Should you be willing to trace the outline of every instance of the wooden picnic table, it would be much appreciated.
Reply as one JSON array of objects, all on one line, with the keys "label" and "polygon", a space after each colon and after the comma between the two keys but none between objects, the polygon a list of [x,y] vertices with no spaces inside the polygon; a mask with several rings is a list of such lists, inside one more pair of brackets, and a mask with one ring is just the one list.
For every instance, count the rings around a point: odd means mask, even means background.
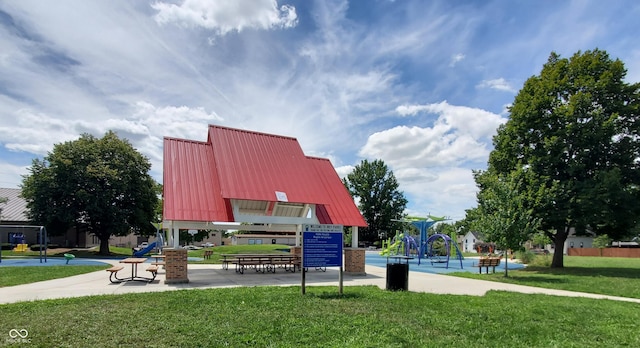
[{"label": "wooden picnic table", "polygon": [[246,268],[254,268],[258,272],[266,273],[267,272],[275,273],[277,267],[281,267],[288,271],[295,272],[296,267],[300,268],[300,261],[299,256],[281,253],[279,254],[221,254],[223,269],[228,270],[229,263],[235,264],[235,271],[238,273],[243,274]]},{"label": "wooden picnic table", "polygon": [[115,266],[106,270],[111,273],[109,278],[112,283],[118,283],[132,281],[139,281],[152,282],[155,278],[157,274],[157,265],[152,265],[147,268],[147,271],[151,272],[153,278],[138,276],[138,265],[144,263],[148,258],[135,258],[126,258],[120,261],[120,263],[131,264],[131,276],[124,278],[118,278],[117,275],[118,271],[122,270],[124,266]]},{"label": "wooden picnic table", "polygon": [[165,261],[164,260],[166,257],[166,255],[162,254],[157,254],[149,256],[155,259],[155,261],[150,264],[154,265],[165,265]]}]

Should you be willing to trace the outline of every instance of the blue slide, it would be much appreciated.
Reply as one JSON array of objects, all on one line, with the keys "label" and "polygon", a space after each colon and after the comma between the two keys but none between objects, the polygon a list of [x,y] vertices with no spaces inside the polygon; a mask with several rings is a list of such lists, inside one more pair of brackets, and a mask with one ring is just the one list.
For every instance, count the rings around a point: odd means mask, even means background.
[{"label": "blue slide", "polygon": [[133,252],[133,256],[136,257],[141,257],[149,252],[156,247],[156,242],[152,242],[154,243],[151,243],[146,247],[138,251]]}]

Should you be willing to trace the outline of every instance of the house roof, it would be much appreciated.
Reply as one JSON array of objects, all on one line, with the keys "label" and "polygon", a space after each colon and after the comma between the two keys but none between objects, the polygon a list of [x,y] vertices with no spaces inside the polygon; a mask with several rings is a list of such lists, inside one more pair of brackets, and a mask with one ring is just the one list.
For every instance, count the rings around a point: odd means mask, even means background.
[{"label": "house roof", "polygon": [[295,138],[211,125],[210,124],[207,142],[203,142],[165,137],[164,145],[164,220],[180,221],[219,222],[244,222],[234,220],[239,207],[254,214],[275,214],[276,210],[282,216],[303,216],[308,206],[315,205],[315,213],[320,223],[339,224],[349,226],[366,226],[366,223],[334,169],[328,160],[305,156],[298,142]]},{"label": "house roof", "polygon": [[2,209],[0,217],[0,224],[6,222],[21,222],[19,223],[30,222],[26,215],[27,207],[27,202],[21,196],[21,190],[14,188],[0,188],[0,198],[6,198],[9,200],[4,204],[0,203],[0,209]]}]

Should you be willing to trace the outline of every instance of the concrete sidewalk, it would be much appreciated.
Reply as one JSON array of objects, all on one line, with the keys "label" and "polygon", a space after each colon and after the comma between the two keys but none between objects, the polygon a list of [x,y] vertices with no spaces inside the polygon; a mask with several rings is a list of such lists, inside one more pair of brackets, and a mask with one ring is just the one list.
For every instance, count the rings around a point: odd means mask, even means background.
[{"label": "concrete sidewalk", "polygon": [[[241,275],[232,270],[223,270],[220,265],[211,265],[189,264],[188,269],[189,284],[165,284],[163,270],[152,283],[132,282],[113,284],[109,282],[109,272],[101,271],[59,279],[8,287],[0,288],[0,303],[12,303],[25,301],[98,295],[197,289],[249,286],[301,286],[301,272],[291,273],[279,268],[276,273],[258,273],[250,270]],[[409,280],[409,290],[415,292],[424,292],[428,293],[483,296],[487,291],[496,290],[535,294],[603,299],[640,303],[640,299],[627,298],[516,285],[457,277],[444,275],[410,271]],[[343,283],[344,287],[352,286],[375,285],[382,289],[386,289],[386,268],[366,265],[366,276],[343,275]],[[306,286],[338,286],[339,273],[337,269],[327,269],[326,272],[311,270],[306,273]],[[120,278],[130,275],[129,267],[119,272]],[[113,264],[118,264],[118,260],[107,260]]]}]

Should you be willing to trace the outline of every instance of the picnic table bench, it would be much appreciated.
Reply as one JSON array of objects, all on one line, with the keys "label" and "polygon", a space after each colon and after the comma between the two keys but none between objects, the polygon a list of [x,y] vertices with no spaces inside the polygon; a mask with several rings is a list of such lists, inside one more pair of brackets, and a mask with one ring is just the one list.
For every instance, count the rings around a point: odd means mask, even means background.
[{"label": "picnic table bench", "polygon": [[[117,282],[121,281],[121,279],[117,277],[117,272],[118,272],[123,269],[124,269],[124,266],[113,266],[105,271],[110,272],[109,280],[113,283],[117,283]],[[118,281],[114,281],[115,278]]]},{"label": "picnic table bench", "polygon": [[300,268],[300,261],[298,256],[287,254],[222,254],[222,268],[228,270],[230,264],[234,264],[236,273],[243,274],[245,269],[252,268],[257,272],[268,272],[275,273],[278,267],[283,268],[287,271],[295,272],[296,267]]},{"label": "picnic table bench", "polygon": [[487,275],[489,273],[488,269],[492,266],[492,273],[495,273],[495,267],[500,265],[501,259],[502,258],[496,257],[483,257],[479,259],[477,264],[474,264],[474,266],[479,268],[479,273],[482,274],[482,268],[484,267],[486,271]]}]

